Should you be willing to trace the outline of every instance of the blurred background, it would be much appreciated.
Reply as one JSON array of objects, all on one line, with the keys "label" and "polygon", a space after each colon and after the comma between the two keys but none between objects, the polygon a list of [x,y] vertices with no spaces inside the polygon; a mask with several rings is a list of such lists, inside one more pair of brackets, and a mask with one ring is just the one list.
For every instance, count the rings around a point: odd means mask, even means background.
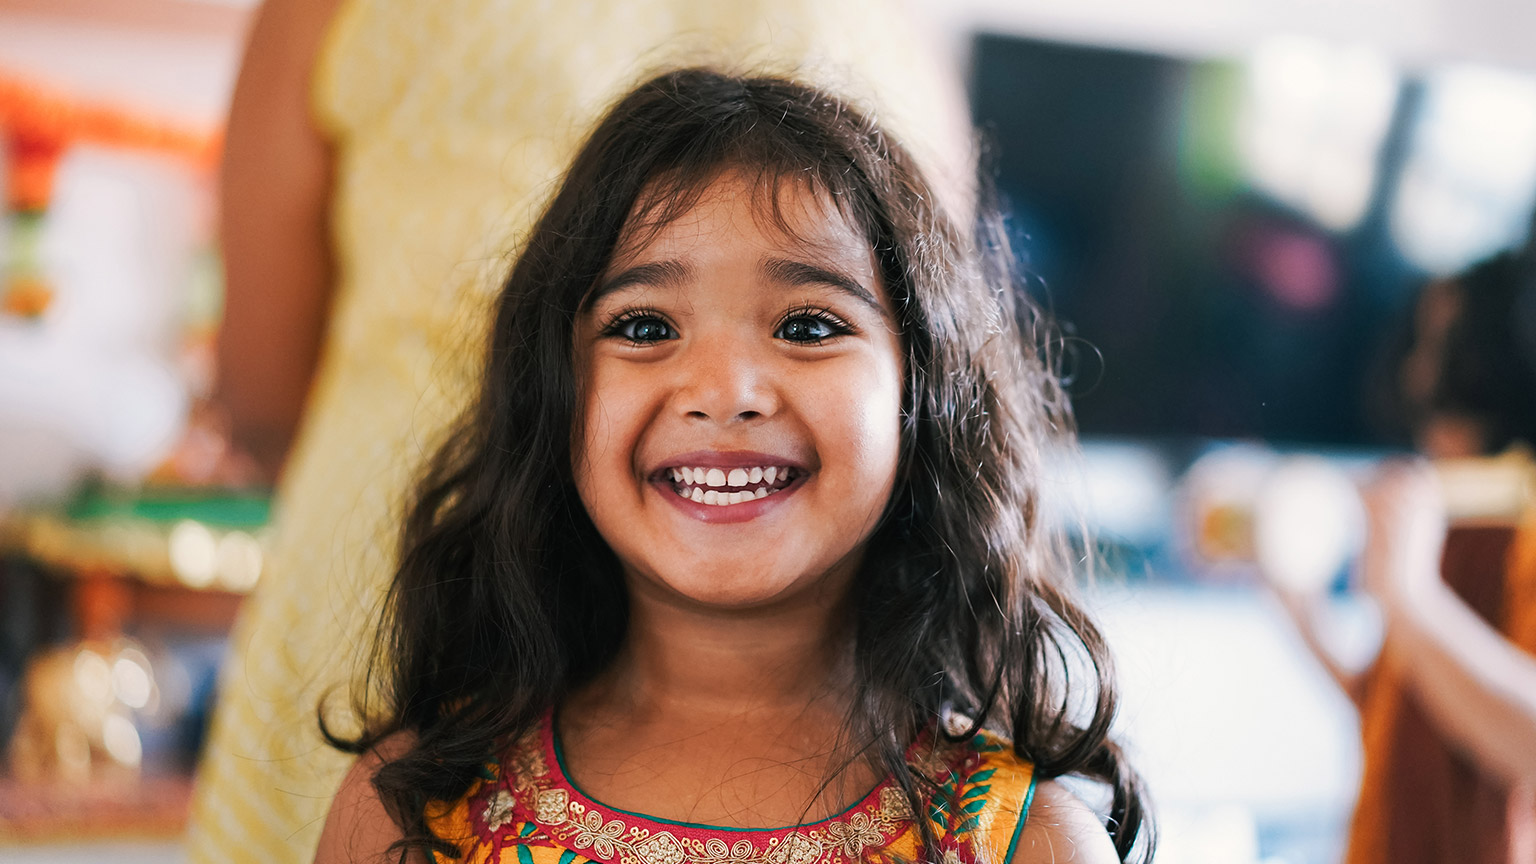
[{"label": "blurred background", "polygon": [[[1340,656],[1367,662],[1381,640],[1379,615],[1350,583],[1347,562],[1361,534],[1350,491],[1378,458],[1414,445],[1395,390],[1422,286],[1527,241],[1536,189],[1536,5],[1492,0],[1180,0],[1176,2],[931,0],[920,3],[964,77],[1031,292],[1065,324],[1064,359],[1084,440],[1083,459],[1063,466],[1059,483],[1084,507],[1103,562],[1092,597],[1118,655],[1128,702],[1120,723],[1164,817],[1164,862],[1324,864],[1340,861],[1362,767],[1358,717],[1254,574],[1254,514],[1279,477],[1308,471],[1324,524],[1304,526],[1300,569],[1325,589],[1329,639]],[[214,220],[220,132],[254,1],[250,0],[0,0],[0,441],[0,861],[178,860],[190,784],[229,627],[242,598],[261,578],[267,493],[210,399],[222,290]],[[1527,502],[1521,473],[1495,460],[1456,472],[1453,519],[1508,520]]]}]

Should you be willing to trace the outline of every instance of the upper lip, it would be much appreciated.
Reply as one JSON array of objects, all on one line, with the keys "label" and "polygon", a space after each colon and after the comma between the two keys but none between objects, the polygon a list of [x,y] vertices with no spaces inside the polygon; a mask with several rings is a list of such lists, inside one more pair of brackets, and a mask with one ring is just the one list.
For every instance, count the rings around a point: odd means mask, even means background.
[{"label": "upper lip", "polygon": [[672,468],[694,467],[727,469],[778,466],[787,466],[802,471],[807,470],[801,460],[783,456],[753,451],[734,450],[730,451],[700,450],[668,457],[660,462],[651,473],[652,479],[670,479],[663,474]]}]

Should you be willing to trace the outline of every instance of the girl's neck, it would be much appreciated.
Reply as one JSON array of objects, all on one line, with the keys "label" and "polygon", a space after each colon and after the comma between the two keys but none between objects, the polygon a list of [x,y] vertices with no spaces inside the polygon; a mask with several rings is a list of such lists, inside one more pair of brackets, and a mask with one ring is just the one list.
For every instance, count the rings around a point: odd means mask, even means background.
[{"label": "girl's neck", "polygon": [[560,712],[559,727],[570,777],[584,790],[609,806],[675,820],[745,828],[784,825],[835,814],[866,794],[881,775],[845,733],[853,685],[853,634],[844,591],[830,598],[813,596],[767,608],[725,611],[686,604],[641,585],[632,587],[630,624],[624,647],[609,668],[596,680],[567,699]]},{"label": "girl's neck", "polygon": [[572,700],[584,711],[658,720],[682,715],[698,720],[725,720],[744,715],[760,717],[803,713],[812,706],[844,716],[853,681],[853,623],[846,602],[816,596],[752,610],[708,610],[663,594],[661,590],[644,584],[632,588],[629,628],[624,645],[610,667]]}]

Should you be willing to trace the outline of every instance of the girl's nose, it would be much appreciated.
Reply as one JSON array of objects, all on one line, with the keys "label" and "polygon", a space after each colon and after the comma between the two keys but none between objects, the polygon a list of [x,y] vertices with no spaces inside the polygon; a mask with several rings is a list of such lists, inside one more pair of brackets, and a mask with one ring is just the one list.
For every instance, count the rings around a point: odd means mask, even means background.
[{"label": "girl's nose", "polygon": [[745,346],[739,340],[719,339],[710,344],[699,344],[682,359],[680,384],[675,395],[675,404],[689,419],[708,420],[718,423],[745,422],[771,416],[780,408],[772,360]]}]

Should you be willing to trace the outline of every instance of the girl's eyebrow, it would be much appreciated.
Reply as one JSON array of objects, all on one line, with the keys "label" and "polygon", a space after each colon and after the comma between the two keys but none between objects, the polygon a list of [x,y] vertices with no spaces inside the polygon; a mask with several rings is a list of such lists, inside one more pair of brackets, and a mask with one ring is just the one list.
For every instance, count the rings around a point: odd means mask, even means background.
[{"label": "girl's eyebrow", "polygon": [[675,260],[665,260],[643,264],[628,268],[601,282],[583,304],[587,308],[591,308],[608,294],[637,285],[651,285],[661,287],[675,287],[687,281],[693,272],[687,263]]},{"label": "girl's eyebrow", "polygon": [[795,286],[818,284],[830,286],[868,305],[884,317],[886,311],[872,292],[854,277],[829,267],[796,260],[779,258],[767,258],[760,265],[763,272],[772,280]]},{"label": "girl's eyebrow", "polygon": [[[771,280],[791,286],[799,286],[820,284],[831,287],[865,304],[883,316],[887,313],[874,294],[857,279],[830,266],[783,258],[767,258],[761,262],[760,269]],[[602,281],[584,301],[583,307],[590,309],[608,295],[627,288],[642,285],[662,287],[676,287],[688,281],[693,275],[693,267],[679,260],[663,260],[630,267]]]}]

